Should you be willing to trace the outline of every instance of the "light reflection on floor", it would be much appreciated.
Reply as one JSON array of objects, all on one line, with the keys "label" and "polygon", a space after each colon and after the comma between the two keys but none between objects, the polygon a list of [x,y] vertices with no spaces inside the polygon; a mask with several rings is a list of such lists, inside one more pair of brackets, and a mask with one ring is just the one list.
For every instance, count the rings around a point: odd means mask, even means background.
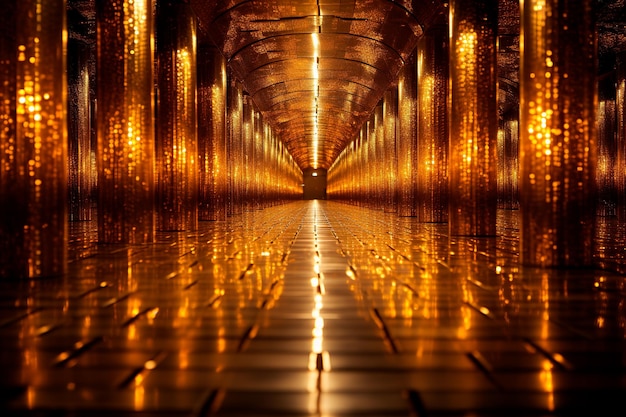
[{"label": "light reflection on floor", "polygon": [[[544,270],[520,267],[517,262],[516,212],[500,212],[497,238],[448,239],[446,224],[419,224],[413,219],[334,203],[311,201],[248,212],[224,222],[203,222],[198,233],[159,233],[157,244],[138,246],[96,246],[88,223],[73,224],[70,274],[62,279],[0,284],[0,408],[4,415],[33,416],[206,416],[466,416],[626,415],[626,293],[624,276],[604,270]],[[613,243],[618,233],[608,219],[601,221],[598,255],[604,266],[618,267],[623,256]]]}]

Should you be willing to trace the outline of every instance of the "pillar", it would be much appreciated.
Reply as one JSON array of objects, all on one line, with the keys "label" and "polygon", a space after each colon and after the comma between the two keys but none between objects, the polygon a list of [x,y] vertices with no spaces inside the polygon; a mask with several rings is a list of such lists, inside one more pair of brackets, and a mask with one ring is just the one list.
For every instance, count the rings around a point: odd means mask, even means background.
[{"label": "pillar", "polygon": [[417,191],[418,218],[420,222],[448,222],[448,116],[447,109],[449,58],[447,28],[442,26],[429,29],[420,40],[418,44],[418,134]]},{"label": "pillar", "polygon": [[158,0],[157,17],[158,105],[156,152],[156,165],[157,181],[156,204],[157,230],[193,230],[197,229],[198,209],[198,165],[196,103],[196,20],[190,5],[178,0]]},{"label": "pillar", "polygon": [[449,201],[449,231],[451,235],[476,236],[490,236],[496,234],[497,189],[496,185],[497,171],[497,155],[496,150],[498,125],[496,72],[497,66],[497,20],[498,2],[493,0],[453,0],[450,4],[450,99],[449,116],[450,120]]},{"label": "pillar", "polygon": [[263,148],[264,144],[263,137],[265,130],[265,123],[262,114],[258,111],[256,111],[254,121],[255,126],[254,145],[253,149],[255,164],[255,169],[253,173],[255,184],[255,209],[262,209],[264,205],[265,191],[265,185],[263,175],[264,172],[267,168],[263,160]]},{"label": "pillar", "polygon": [[0,164],[0,199],[3,203],[0,213],[0,277],[12,279],[44,277],[65,274],[67,267],[68,219],[67,212],[67,163],[66,92],[66,4],[64,0],[20,0],[4,3],[0,25]]},{"label": "pillar", "polygon": [[[598,189],[598,201],[597,214],[600,216],[611,217],[616,215],[617,199],[618,194],[616,189],[617,179],[617,157],[618,153],[616,137],[616,106],[614,80],[610,79],[611,83],[609,88],[604,88],[604,95],[599,91],[599,98],[597,119],[598,121],[598,135],[596,181]],[[607,89],[611,92],[607,94]]]},{"label": "pillar", "polygon": [[199,219],[217,221],[226,219],[226,195],[227,189],[226,148],[226,60],[216,47],[204,45],[199,48],[197,59],[198,95],[198,141],[200,166],[199,167]]},{"label": "pillar", "polygon": [[519,122],[518,118],[512,119],[508,118],[501,121],[501,127],[498,132],[498,142],[497,146],[498,152],[498,177],[497,181],[498,189],[498,207],[507,210],[519,209],[518,177],[519,169]]},{"label": "pillar", "polygon": [[242,165],[241,169],[242,193],[242,203],[244,211],[251,211],[254,205],[254,172],[256,168],[253,154],[254,138],[254,110],[252,100],[249,95],[243,95],[243,102],[242,139],[241,157]]},{"label": "pillar", "polygon": [[397,193],[397,163],[396,140],[397,103],[397,87],[393,87],[385,92],[383,98],[383,127],[384,131],[383,136],[383,158],[385,177],[385,193],[384,212],[397,213],[397,201],[396,197]]},{"label": "pillar", "polygon": [[228,80],[229,86],[227,94],[227,103],[228,108],[227,112],[228,122],[227,145],[228,181],[229,186],[227,208],[228,216],[232,215],[241,214],[243,210],[242,203],[243,186],[242,175],[242,156],[243,152],[242,148],[243,128],[242,124],[243,118],[243,86],[231,75]]},{"label": "pillar", "polygon": [[618,208],[617,212],[619,223],[626,223],[626,51],[622,51],[617,57],[616,64],[616,98],[615,102],[616,110],[616,125],[617,133],[616,137],[617,145],[617,176]]},{"label": "pillar", "polygon": [[374,153],[375,157],[372,174],[375,181],[374,184],[375,189],[373,190],[374,194],[373,198],[376,210],[383,210],[385,202],[385,187],[386,185],[384,173],[384,131],[383,108],[383,102],[382,98],[374,110],[373,115],[374,123],[371,135],[374,139]]},{"label": "pillar", "polygon": [[534,0],[524,2],[522,13],[522,32],[520,84],[520,202],[521,217],[520,238],[520,256],[523,264],[542,266],[592,266],[596,197],[595,181],[597,136],[595,125],[595,115],[597,98],[596,75],[596,49],[593,1]]},{"label": "pillar", "polygon": [[398,177],[397,182],[398,216],[415,217],[417,213],[416,197],[417,183],[417,85],[416,51],[414,51],[407,60],[399,75],[398,88],[398,126],[397,149]]},{"label": "pillar", "polygon": [[68,66],[68,141],[69,163],[69,221],[86,221],[92,219],[92,197],[96,174],[92,167],[91,115],[90,74],[90,65],[93,47],[80,41],[70,40],[68,47]]},{"label": "pillar", "polygon": [[141,2],[130,0],[96,0],[97,30],[97,72],[98,76],[97,97],[98,106],[97,111],[98,217],[98,238],[100,243],[115,243],[138,244],[152,242],[154,238],[154,104],[153,57],[153,43],[154,35],[152,1],[146,0]]}]

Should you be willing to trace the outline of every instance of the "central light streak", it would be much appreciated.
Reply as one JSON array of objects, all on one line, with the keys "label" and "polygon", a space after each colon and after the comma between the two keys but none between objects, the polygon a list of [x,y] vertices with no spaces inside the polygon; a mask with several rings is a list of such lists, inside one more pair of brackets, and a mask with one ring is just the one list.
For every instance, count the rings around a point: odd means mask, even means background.
[{"label": "central light streak", "polygon": [[313,93],[314,97],[313,108],[313,118],[314,122],[313,131],[313,168],[318,169],[318,157],[319,135],[319,52],[320,42],[318,33],[312,33],[313,55],[312,73],[313,83]]}]

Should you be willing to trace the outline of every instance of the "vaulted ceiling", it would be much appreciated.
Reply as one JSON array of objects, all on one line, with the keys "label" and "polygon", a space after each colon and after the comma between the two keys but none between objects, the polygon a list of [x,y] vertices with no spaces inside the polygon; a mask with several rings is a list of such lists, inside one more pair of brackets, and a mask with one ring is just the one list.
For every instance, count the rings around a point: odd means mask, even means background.
[{"label": "vaulted ceiling", "polygon": [[[422,35],[423,27],[440,15],[446,15],[447,11],[441,2],[424,2],[377,0],[290,0],[214,1],[192,0],[192,4],[199,16],[201,34],[205,34],[224,54],[233,72],[241,82],[261,112],[302,168],[328,168],[348,142],[352,140],[388,87],[395,82],[398,72]],[[418,8],[412,3],[420,3]]]},{"label": "vaulted ceiling", "polygon": [[[444,23],[448,16],[448,1],[442,0],[188,0],[198,17],[199,42],[213,44],[221,50],[234,74],[302,169],[313,167],[327,168],[354,137],[387,88],[396,82],[397,74],[428,26]],[[500,113],[516,114],[519,53],[519,0],[500,0],[499,5],[499,47]],[[626,50],[626,0],[596,0],[599,38],[599,74],[601,78],[613,71],[617,52]],[[88,41],[93,38],[94,23],[93,0],[69,0],[70,36]]]}]

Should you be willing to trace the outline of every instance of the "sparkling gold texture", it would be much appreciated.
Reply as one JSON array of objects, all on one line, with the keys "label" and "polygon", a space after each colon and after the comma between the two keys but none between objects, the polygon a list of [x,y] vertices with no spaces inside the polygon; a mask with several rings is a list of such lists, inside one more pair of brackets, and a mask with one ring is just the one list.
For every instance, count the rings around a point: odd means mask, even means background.
[{"label": "sparkling gold texture", "polygon": [[86,221],[92,219],[93,195],[97,175],[92,162],[95,151],[92,147],[91,87],[90,66],[95,49],[93,46],[76,41],[70,39],[68,46],[68,139],[69,165],[69,221]]},{"label": "sparkling gold texture", "polygon": [[398,110],[397,133],[397,152],[398,158],[397,181],[398,216],[417,217],[417,95],[417,59],[415,51],[400,72],[398,83]]},{"label": "sparkling gold texture", "polygon": [[598,201],[597,214],[600,216],[611,217],[617,215],[617,207],[618,197],[617,186],[618,168],[617,157],[618,153],[616,133],[617,132],[616,115],[617,115],[616,102],[615,98],[603,98],[598,105],[598,136],[596,180],[598,188]]},{"label": "sparkling gold texture", "polygon": [[66,115],[67,85],[65,56],[67,43],[65,12],[65,0],[22,0],[8,2],[2,22],[2,36],[0,58],[0,104],[2,111],[0,118],[0,187],[2,206],[0,220],[0,235],[2,254],[0,265],[0,276],[7,278],[31,278],[64,274],[67,268],[68,221],[67,216],[67,134]]},{"label": "sparkling gold texture", "polygon": [[383,206],[385,212],[393,213],[397,212],[397,162],[398,160],[396,146],[397,146],[396,137],[397,111],[397,88],[391,88],[385,94],[383,100],[383,146],[382,165],[383,175],[385,179],[385,200]]},{"label": "sparkling gold texture", "polygon": [[496,42],[498,1],[455,0],[450,3],[450,159],[449,163],[450,187],[449,228],[451,235],[487,236],[495,234],[495,219],[497,207],[497,120],[496,75]]},{"label": "sparkling gold texture", "polygon": [[157,4],[158,113],[156,131],[156,165],[157,181],[156,194],[158,230],[193,230],[197,229],[198,209],[198,162],[196,100],[196,22],[190,6],[179,2],[163,1]]},{"label": "sparkling gold texture", "polygon": [[616,174],[618,198],[618,217],[621,223],[626,221],[626,52],[623,52],[617,56],[616,71],[616,129],[617,153],[617,170]]},{"label": "sparkling gold texture", "polygon": [[592,264],[596,198],[597,133],[595,123],[597,100],[597,91],[595,75],[595,60],[596,48],[592,2],[584,0],[571,2],[537,0],[525,2],[522,13],[521,77],[520,100],[520,201],[522,218],[520,242],[521,259],[524,264],[546,266],[583,266]]},{"label": "sparkling gold texture", "polygon": [[429,29],[420,40],[418,44],[418,132],[417,167],[417,189],[418,219],[423,222],[447,222],[448,218],[448,121],[447,101],[448,93],[448,53],[448,35],[446,26]]},{"label": "sparkling gold texture", "polygon": [[227,201],[227,215],[241,214],[243,209],[242,190],[243,183],[242,174],[245,167],[243,165],[243,130],[242,126],[243,114],[243,85],[231,76],[228,79],[229,87],[227,94],[228,111],[227,152],[228,157],[227,161],[228,173],[229,193]]},{"label": "sparkling gold texture", "polygon": [[505,209],[519,209],[519,189],[518,185],[519,165],[519,121],[516,119],[503,120],[502,127],[498,131],[497,147],[498,153],[498,175],[497,179],[498,191],[498,208]]},{"label": "sparkling gold texture", "polygon": [[194,2],[201,15],[208,14],[206,30],[227,59],[237,79],[241,81],[302,169],[311,168],[328,168],[348,143],[354,139],[412,51],[422,31],[417,17],[421,12],[430,13],[441,5],[423,5],[418,8],[407,2],[376,0],[331,2],[312,0],[291,1],[271,0],[270,1]]},{"label": "sparkling gold texture", "polygon": [[97,0],[98,38],[97,66],[98,78],[97,151],[98,173],[98,238],[101,243],[140,243],[151,242],[154,237],[154,188],[155,175],[154,96],[153,67],[154,45],[153,10],[151,0]]},{"label": "sparkling gold texture", "polygon": [[202,69],[198,74],[198,133],[199,165],[199,220],[226,220],[226,192],[227,188],[226,153],[226,61],[216,48],[209,45],[201,45],[199,49],[197,60],[198,67]]}]

